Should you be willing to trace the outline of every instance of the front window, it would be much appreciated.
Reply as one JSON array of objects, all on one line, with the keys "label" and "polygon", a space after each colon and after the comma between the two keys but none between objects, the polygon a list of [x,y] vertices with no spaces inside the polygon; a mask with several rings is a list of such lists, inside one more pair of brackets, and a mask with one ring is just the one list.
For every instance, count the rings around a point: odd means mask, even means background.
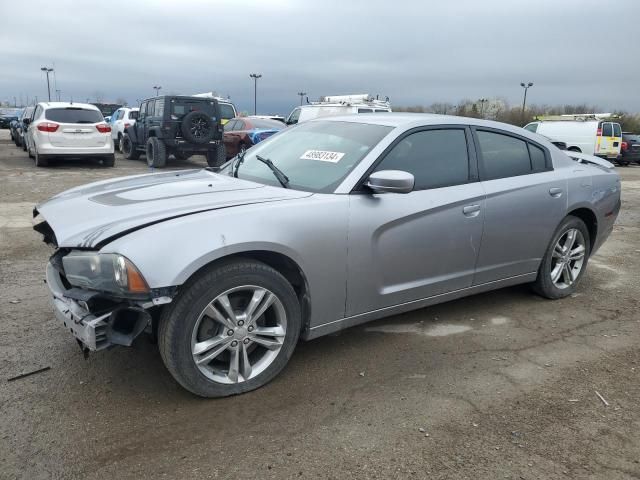
[{"label": "front window", "polygon": [[[367,154],[391,131],[393,127],[348,122],[326,121],[316,121],[302,124],[286,130],[260,143],[246,152],[243,163],[239,165],[238,174],[239,178],[276,186],[280,184],[267,165],[257,160],[256,155],[268,159],[290,179],[288,187],[301,190],[326,193],[333,192],[340,183]],[[238,159],[236,156],[234,161],[229,162],[221,171],[231,175]]]},{"label": "front window", "polygon": [[276,120],[266,119],[248,119],[253,128],[262,129],[270,129],[281,130],[286,126],[281,122]]},{"label": "front window", "polygon": [[524,129],[535,133],[536,132],[538,127],[538,123],[528,123],[524,128]]}]

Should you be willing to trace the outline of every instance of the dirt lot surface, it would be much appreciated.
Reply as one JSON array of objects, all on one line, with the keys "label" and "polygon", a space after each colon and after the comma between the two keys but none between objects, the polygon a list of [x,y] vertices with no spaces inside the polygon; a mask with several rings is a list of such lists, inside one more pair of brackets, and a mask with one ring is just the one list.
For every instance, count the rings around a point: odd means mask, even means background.
[{"label": "dirt lot surface", "polygon": [[[156,347],[143,337],[131,348],[114,349],[84,358],[70,334],[54,319],[43,280],[44,266],[51,251],[31,229],[30,212],[33,205],[67,188],[96,180],[148,171],[144,161],[128,161],[118,157],[115,169],[75,161],[38,170],[23,151],[10,144],[6,129],[0,137],[0,478],[281,478],[622,479],[640,478],[640,315],[638,304],[640,285],[640,167],[619,168],[623,181],[623,208],[612,237],[593,258],[577,294],[564,300],[548,301],[535,296],[524,286],[483,294],[379,321],[299,345],[287,369],[274,382],[250,394],[218,400],[202,400],[182,390],[165,370]],[[191,161],[172,164],[178,169],[205,165],[204,158],[194,157]],[[51,370],[12,382],[8,378],[43,367]]]}]

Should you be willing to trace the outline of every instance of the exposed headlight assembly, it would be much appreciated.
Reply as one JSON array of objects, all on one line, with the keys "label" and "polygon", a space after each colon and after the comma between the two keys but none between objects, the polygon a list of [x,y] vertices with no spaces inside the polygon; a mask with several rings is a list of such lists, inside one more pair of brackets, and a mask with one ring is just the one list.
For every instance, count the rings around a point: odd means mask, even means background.
[{"label": "exposed headlight assembly", "polygon": [[125,296],[138,295],[149,293],[150,289],[144,278],[132,262],[122,255],[114,254],[102,254],[94,252],[74,251],[63,257],[62,262],[67,281],[73,286]]}]

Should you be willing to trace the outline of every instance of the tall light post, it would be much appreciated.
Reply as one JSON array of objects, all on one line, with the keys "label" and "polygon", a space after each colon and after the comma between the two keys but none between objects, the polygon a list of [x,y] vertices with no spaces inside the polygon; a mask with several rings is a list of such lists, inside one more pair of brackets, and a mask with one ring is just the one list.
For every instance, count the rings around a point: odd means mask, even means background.
[{"label": "tall light post", "polygon": [[159,92],[162,88],[161,86],[157,85],[152,87],[156,90],[156,96],[159,96]]},{"label": "tall light post", "polygon": [[521,118],[521,123],[524,123],[524,116],[525,108],[526,104],[527,90],[534,85],[531,81],[526,84],[523,82],[521,82],[520,86],[524,88],[524,94],[522,107]]},{"label": "tall light post", "polygon": [[300,105],[304,104],[303,103],[303,97],[308,94],[305,92],[299,92],[296,94],[300,96]]},{"label": "tall light post", "polygon": [[41,67],[41,71],[43,71],[46,73],[47,83],[48,93],[48,97],[49,103],[51,100],[51,95],[49,77],[49,73],[54,71],[54,69],[52,68],[45,67]]},{"label": "tall light post", "polygon": [[61,91],[60,89],[56,89],[57,99],[59,102],[61,99]]},{"label": "tall light post", "polygon": [[261,74],[251,73],[249,77],[254,79],[254,115],[257,115],[257,80],[263,76]]},{"label": "tall light post", "polygon": [[482,98],[477,101],[479,102],[481,107],[480,110],[480,114],[481,118],[484,118],[484,104],[489,100],[485,98]]}]

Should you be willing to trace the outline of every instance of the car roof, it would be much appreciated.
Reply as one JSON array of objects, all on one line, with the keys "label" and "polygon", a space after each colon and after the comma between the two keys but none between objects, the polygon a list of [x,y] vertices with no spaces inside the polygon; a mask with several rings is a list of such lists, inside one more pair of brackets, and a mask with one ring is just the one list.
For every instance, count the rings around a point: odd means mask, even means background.
[{"label": "car roof", "polygon": [[536,137],[523,128],[499,122],[474,118],[448,115],[421,113],[389,112],[381,112],[379,113],[364,113],[348,115],[320,117],[315,119],[309,120],[310,122],[327,121],[336,121],[372,124],[393,127],[413,128],[414,127],[445,124],[452,125],[470,125],[505,130],[535,139]]}]

